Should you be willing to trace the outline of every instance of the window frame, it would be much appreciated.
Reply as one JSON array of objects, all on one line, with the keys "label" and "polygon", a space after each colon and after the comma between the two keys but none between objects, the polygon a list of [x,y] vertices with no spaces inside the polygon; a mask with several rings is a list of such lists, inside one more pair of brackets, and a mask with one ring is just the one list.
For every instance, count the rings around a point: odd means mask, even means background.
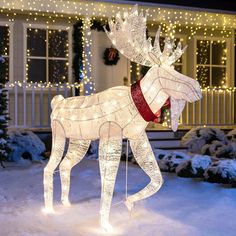
[{"label": "window frame", "polygon": [[[27,59],[29,58],[27,55],[27,29],[43,29],[47,31],[48,30],[66,30],[68,33],[68,59],[69,66],[68,67],[68,81],[65,83],[72,83],[72,35],[72,27],[69,25],[52,25],[40,24],[36,24],[24,23],[23,26],[23,38],[24,36],[23,45],[24,55],[23,62],[24,60],[23,80],[30,84],[30,81],[26,81],[26,71]],[[47,54],[45,57],[35,56],[30,56],[31,59],[44,59],[48,62],[50,59],[57,60],[64,60],[64,58],[56,57],[49,57]],[[46,83],[50,82],[48,77],[49,75],[49,67],[47,62],[46,67]],[[46,50],[48,51],[48,42],[47,40]]]},{"label": "window frame", "polygon": [[13,52],[13,32],[14,34],[13,29],[14,24],[13,22],[5,21],[0,21],[0,26],[2,26],[9,27],[10,31],[9,38],[9,54],[8,56],[2,55],[4,59],[5,58],[9,58],[9,76],[8,80],[9,82],[13,82],[13,55],[14,57]]},{"label": "window frame", "polygon": [[[231,81],[232,69],[231,71],[230,66],[232,63],[232,57],[230,47],[231,49],[231,38],[228,38],[222,39],[222,37],[207,36],[195,35],[194,38],[194,79],[197,79],[196,73],[197,71],[197,66],[205,66],[210,67],[210,83],[209,87],[216,87],[212,85],[212,69],[213,67],[222,68],[226,68],[226,72],[227,76],[226,78],[225,85],[226,87],[230,87]],[[197,64],[197,42],[198,40],[209,41],[216,41],[221,40],[219,41],[225,40],[226,44],[227,53],[226,60],[226,65],[216,65],[212,64],[212,47],[211,45],[210,52],[210,64]]]}]

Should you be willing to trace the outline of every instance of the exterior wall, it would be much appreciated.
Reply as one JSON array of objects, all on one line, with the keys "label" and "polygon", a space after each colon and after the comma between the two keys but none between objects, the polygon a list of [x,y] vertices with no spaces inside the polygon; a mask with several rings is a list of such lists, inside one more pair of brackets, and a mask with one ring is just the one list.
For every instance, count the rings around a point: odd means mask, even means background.
[{"label": "exterior wall", "polygon": [[[104,32],[99,32],[92,30],[92,59],[91,63],[92,67],[92,76],[95,82],[96,93],[114,86],[119,86],[124,84],[124,77],[130,78],[130,62],[119,53],[120,59],[116,66],[108,66],[103,63],[103,55],[104,51],[107,47],[111,47],[111,43]],[[18,99],[16,105],[15,94],[14,90],[10,92],[10,112],[12,116],[12,120],[9,124],[14,125],[16,120],[15,105],[19,106],[17,112],[18,125],[33,124],[37,126],[48,126],[49,122],[50,107],[49,109],[50,99],[47,88],[44,94],[40,99],[40,95],[39,91],[35,91],[35,106],[32,102],[32,93],[27,93],[25,101],[24,98],[23,89],[18,89]],[[223,94],[219,95],[213,94],[212,98],[207,101],[203,99],[202,105],[197,104],[193,106],[186,106],[182,119],[183,123],[193,124],[197,123],[202,124],[209,124],[209,122],[213,125],[224,121],[224,120],[228,121],[232,120],[231,115],[232,111],[229,107],[224,110],[220,110],[220,107],[227,107],[222,104]],[[23,81],[25,77],[24,67],[25,68],[24,27],[24,23],[34,23],[26,21],[26,16],[21,16],[12,23],[13,46],[12,75],[10,79],[11,82],[18,81]],[[188,44],[188,48],[185,55],[185,61],[186,61],[184,70],[186,75],[193,77],[195,77],[194,64],[195,51],[194,44],[194,36],[189,40],[187,39],[190,34],[190,31],[182,30],[181,34],[186,37],[186,44]],[[234,51],[233,40],[234,34],[232,33],[230,44],[230,58],[227,62],[229,65],[230,75],[227,85],[232,87],[235,86],[234,81]],[[37,24],[44,24],[45,20],[42,18],[37,20]],[[67,26],[63,20],[57,23],[58,26]],[[225,104],[229,104],[229,96],[225,98]],[[204,37],[204,32],[199,32],[198,36]],[[201,111],[202,116],[193,117],[195,113],[200,114]],[[220,33],[214,32],[214,35],[222,37]],[[218,117],[219,113],[225,114],[221,118]],[[0,18],[0,21],[7,21],[3,18]],[[154,27],[151,33],[157,31]],[[233,94],[231,99],[235,100],[235,96]],[[56,94],[55,89],[51,96]],[[27,109],[24,108],[24,102],[27,106]],[[209,121],[210,116],[214,117]],[[74,25],[72,22],[70,26]]]},{"label": "exterior wall", "polygon": [[96,91],[96,93],[114,86],[119,86],[124,84],[123,80],[125,76],[126,77],[129,78],[129,60],[125,58],[122,54],[119,53],[120,59],[117,64],[118,65],[109,66],[104,64],[103,58],[103,54],[106,48],[111,47],[111,43],[110,41],[104,32],[98,32],[93,30],[92,33],[92,68],[92,77],[94,78]]},{"label": "exterior wall", "polygon": [[17,81],[23,81],[24,79],[24,69],[25,65],[24,56],[24,34],[23,25],[24,21],[19,19],[14,22],[13,29],[13,76],[11,79],[12,81],[10,82]]}]

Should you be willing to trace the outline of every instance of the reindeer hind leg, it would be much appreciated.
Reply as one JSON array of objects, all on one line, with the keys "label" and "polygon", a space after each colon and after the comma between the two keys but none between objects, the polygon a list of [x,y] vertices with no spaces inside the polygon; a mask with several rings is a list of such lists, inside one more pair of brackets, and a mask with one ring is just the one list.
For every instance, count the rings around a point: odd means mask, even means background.
[{"label": "reindeer hind leg", "polygon": [[84,140],[70,139],[67,153],[60,165],[61,186],[62,191],[61,198],[62,203],[66,206],[70,206],[69,198],[68,198],[70,187],[70,177],[71,169],[82,160],[85,155],[86,154],[89,147],[91,141],[89,140]]}]

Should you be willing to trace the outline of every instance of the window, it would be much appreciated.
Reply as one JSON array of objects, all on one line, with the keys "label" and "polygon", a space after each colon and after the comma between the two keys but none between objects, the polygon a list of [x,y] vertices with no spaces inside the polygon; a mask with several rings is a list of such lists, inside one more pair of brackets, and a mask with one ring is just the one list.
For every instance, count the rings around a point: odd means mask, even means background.
[{"label": "window", "polygon": [[0,25],[0,54],[5,60],[4,65],[6,78],[9,79],[9,74],[10,56],[10,28],[11,27],[7,26]]},{"label": "window", "polygon": [[[147,72],[149,68],[149,67],[138,65],[134,62],[131,62],[130,64],[131,82],[132,83],[133,83],[139,79],[140,76],[140,78],[144,77]],[[175,70],[181,73],[184,73],[184,63],[183,56],[182,56],[173,64],[175,69]],[[184,43],[182,42],[184,41],[183,37],[179,36],[180,37],[176,36],[174,43],[176,47],[180,40],[183,46]],[[164,37],[160,37],[160,45],[161,51],[163,51],[165,43],[164,44],[165,39]],[[155,38],[155,37],[151,37],[152,39],[152,44]]]},{"label": "window", "polygon": [[222,86],[226,85],[227,75],[227,41],[223,40],[209,40],[197,39],[196,42],[196,79],[198,80],[200,84],[203,88],[209,86]]},{"label": "window", "polygon": [[26,29],[27,37],[27,50],[26,54],[27,60],[26,73],[26,77],[28,81],[39,82],[47,82],[56,83],[61,82],[63,83],[68,82],[69,78],[69,30],[55,29],[29,28]]}]

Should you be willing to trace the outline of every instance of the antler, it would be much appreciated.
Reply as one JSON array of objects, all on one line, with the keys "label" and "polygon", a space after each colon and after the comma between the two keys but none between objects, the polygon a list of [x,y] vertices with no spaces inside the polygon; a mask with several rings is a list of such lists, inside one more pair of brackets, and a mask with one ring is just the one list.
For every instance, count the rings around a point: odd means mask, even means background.
[{"label": "antler", "polygon": [[179,59],[186,49],[186,45],[182,50],[181,47],[181,43],[179,42],[175,50],[173,52],[174,43],[169,39],[171,38],[166,37],[165,44],[163,52],[161,52],[159,40],[160,40],[160,26],[156,34],[156,35],[153,47],[152,45],[150,36],[147,40],[146,29],[146,14],[145,17],[142,11],[139,15],[137,5],[135,5],[130,13],[126,12],[124,13],[123,20],[120,13],[117,14],[114,23],[110,18],[109,22],[110,32],[109,32],[104,28],[108,36],[114,45],[120,52],[122,54],[132,61],[145,66],[151,67],[155,65],[166,64],[170,65]]}]

